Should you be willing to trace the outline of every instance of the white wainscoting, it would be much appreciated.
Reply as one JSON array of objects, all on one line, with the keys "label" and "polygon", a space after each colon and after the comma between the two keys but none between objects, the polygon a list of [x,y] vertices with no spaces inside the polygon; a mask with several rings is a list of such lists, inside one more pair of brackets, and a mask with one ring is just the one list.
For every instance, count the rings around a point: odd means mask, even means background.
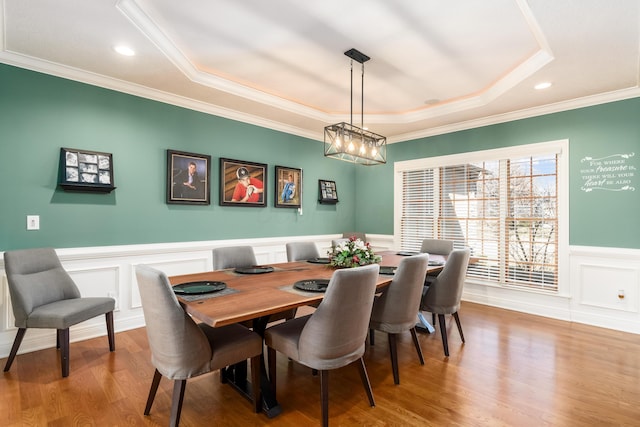
[{"label": "white wainscoting", "polygon": [[[331,240],[341,237],[341,235],[330,235],[228,240],[159,244],[56,249],[64,267],[75,281],[83,296],[110,296],[116,299],[116,309],[114,313],[114,324],[116,332],[145,326],[135,275],[135,265],[146,264],[163,271],[169,276],[210,270],[212,263],[211,249],[226,246],[251,245],[254,249],[258,263],[264,265],[286,261],[285,243],[295,241],[315,241],[322,256],[326,254],[331,245]],[[4,268],[4,264],[0,255],[0,358],[8,357],[16,332]],[[24,353],[55,346],[56,338],[54,330],[28,329],[18,353]],[[108,350],[104,317],[101,316],[71,327],[70,338],[72,342],[79,341],[105,335],[105,350]],[[394,239],[387,236],[369,235],[368,239],[377,250],[387,250]]]},{"label": "white wainscoting", "polygon": [[[560,296],[489,286],[466,284],[463,295],[464,300],[528,313],[628,332],[640,334],[640,250],[613,248],[570,246],[569,251],[569,265],[564,267],[569,273],[561,277],[568,277],[569,284],[566,295]],[[619,298],[619,293],[625,297]]]},{"label": "white wainscoting", "polygon": [[[568,294],[563,296],[534,293],[483,285],[465,284],[463,300],[539,315],[640,334],[640,250],[588,247],[570,247],[568,274],[570,285]],[[317,243],[320,253],[324,255],[337,235],[321,235],[255,239],[245,239],[178,243],[61,249],[57,250],[64,266],[76,282],[83,296],[111,296],[116,298],[115,331],[121,331],[145,326],[134,271],[137,264],[149,264],[171,276],[210,270],[212,248],[225,246],[250,245],[254,248],[259,265],[286,261],[285,243],[292,241],[313,241]],[[16,333],[3,264],[0,258],[0,359],[8,355]],[[29,329],[20,348],[21,353],[55,346],[55,331]],[[71,342],[106,335],[104,317],[98,317],[71,328]],[[395,249],[393,236],[368,234],[367,239],[377,251]],[[625,298],[618,298],[620,290]],[[105,336],[105,349],[109,348]]]}]

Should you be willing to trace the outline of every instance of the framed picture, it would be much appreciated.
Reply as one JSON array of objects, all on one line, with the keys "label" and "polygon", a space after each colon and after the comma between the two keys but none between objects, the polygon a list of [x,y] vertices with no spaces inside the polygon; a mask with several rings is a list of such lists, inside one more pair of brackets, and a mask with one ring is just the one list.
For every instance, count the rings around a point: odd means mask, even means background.
[{"label": "framed picture", "polygon": [[266,207],[267,187],[266,189],[267,177],[267,165],[265,164],[222,158],[220,158],[220,205],[233,206],[241,206]]},{"label": "framed picture", "polygon": [[280,208],[298,208],[301,206],[302,196],[302,169],[280,166],[275,166],[275,207]]},{"label": "framed picture", "polygon": [[65,191],[109,193],[115,189],[114,183],[112,154],[108,153],[67,148],[61,148],[59,170],[59,184]]},{"label": "framed picture", "polygon": [[166,204],[187,204],[210,205],[210,178],[211,156],[171,150],[167,150],[167,173]]},{"label": "framed picture", "polygon": [[319,180],[319,194],[318,199],[320,203],[331,204],[339,203],[336,185],[334,181],[324,180]]}]

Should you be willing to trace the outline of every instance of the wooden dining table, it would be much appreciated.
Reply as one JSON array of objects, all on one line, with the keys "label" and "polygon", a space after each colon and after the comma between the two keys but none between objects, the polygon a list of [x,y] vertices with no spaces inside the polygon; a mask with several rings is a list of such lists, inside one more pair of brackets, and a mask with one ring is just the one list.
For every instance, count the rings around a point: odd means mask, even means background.
[{"label": "wooden dining table", "polygon": [[[211,271],[169,277],[170,284],[176,285],[194,282],[223,282],[227,288],[217,293],[198,295],[178,295],[178,300],[186,312],[196,319],[213,327],[219,327],[231,324],[250,321],[253,330],[263,336],[269,319],[278,314],[298,307],[315,305],[322,301],[324,293],[299,290],[294,287],[295,282],[330,279],[336,268],[318,262],[298,261],[255,267],[269,267],[254,269],[265,273],[246,274],[238,272],[234,269]],[[223,378],[245,395],[249,396],[251,384],[247,381],[245,362],[222,372]],[[263,368],[261,386],[263,398],[263,408],[268,417],[273,417],[279,414],[281,410],[271,391],[269,381]],[[386,270],[390,267],[397,267],[406,255],[399,255],[395,252],[382,252],[381,269]],[[380,292],[392,282],[393,274],[378,274],[377,287]],[[445,260],[432,256],[430,262],[437,261],[440,265],[429,265],[429,272],[440,270]]]}]

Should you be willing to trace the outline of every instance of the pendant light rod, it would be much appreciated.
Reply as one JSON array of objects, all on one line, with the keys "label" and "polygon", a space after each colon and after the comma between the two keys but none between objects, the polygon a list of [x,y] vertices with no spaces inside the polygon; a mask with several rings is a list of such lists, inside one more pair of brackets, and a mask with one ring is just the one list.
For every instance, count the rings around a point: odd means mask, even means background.
[{"label": "pendant light rod", "polygon": [[350,124],[353,125],[353,62],[354,60],[362,65],[361,92],[361,127],[365,126],[364,125],[363,115],[364,109],[363,102],[364,104],[364,62],[370,60],[370,57],[366,55],[354,48],[353,48],[343,53],[351,59],[351,107]]}]

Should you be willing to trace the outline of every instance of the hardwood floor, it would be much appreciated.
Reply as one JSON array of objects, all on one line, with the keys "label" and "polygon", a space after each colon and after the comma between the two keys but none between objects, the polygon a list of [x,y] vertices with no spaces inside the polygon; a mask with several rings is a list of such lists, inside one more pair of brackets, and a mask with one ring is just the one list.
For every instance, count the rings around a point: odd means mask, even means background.
[{"label": "hardwood floor", "polygon": [[[376,333],[376,346],[367,346],[365,359],[376,402],[376,408],[369,407],[355,364],[330,373],[330,423],[336,426],[640,426],[640,336],[560,321],[464,302],[460,314],[467,344],[461,344],[455,324],[448,319],[450,358],[444,358],[439,331],[432,335],[418,334],[425,357],[425,366],[420,365],[408,332],[399,339],[400,385],[394,386],[385,333]],[[143,412],[153,372],[144,328],[116,334],[116,352],[109,354],[107,338],[103,337],[71,344],[71,372],[68,378],[61,378],[57,351],[53,349],[18,355],[11,370],[0,377],[0,426],[105,426],[168,425],[172,383],[163,378],[150,415],[144,417]],[[263,414],[252,413],[250,404],[227,385],[221,384],[217,372],[188,381],[180,426],[312,426],[320,424],[319,377],[279,354],[278,361],[278,398],[283,410],[280,416],[270,419]]]}]

